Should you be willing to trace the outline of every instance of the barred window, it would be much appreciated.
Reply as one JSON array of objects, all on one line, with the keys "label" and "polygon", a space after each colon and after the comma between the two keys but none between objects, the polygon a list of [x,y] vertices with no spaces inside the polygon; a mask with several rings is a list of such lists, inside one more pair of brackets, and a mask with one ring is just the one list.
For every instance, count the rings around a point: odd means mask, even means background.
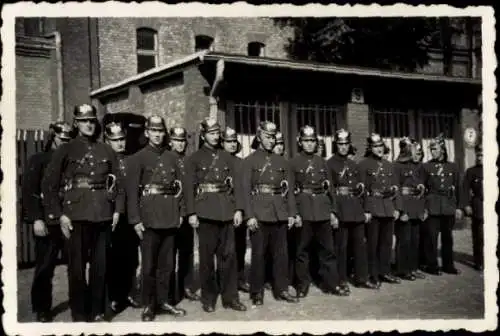
[{"label": "barred window", "polygon": [[204,50],[208,50],[212,51],[213,49],[213,44],[214,40],[211,36],[205,35],[196,35],[195,38],[195,52],[198,52]]},{"label": "barred window", "polygon": [[37,18],[26,18],[22,21],[24,21],[24,35],[29,36],[42,36],[44,35],[45,25],[45,18],[41,18],[39,17]]},{"label": "barred window", "polygon": [[154,29],[148,28],[139,28],[136,33],[137,41],[136,47],[137,55],[137,72],[141,73],[157,66],[158,60],[158,44],[157,33]]}]

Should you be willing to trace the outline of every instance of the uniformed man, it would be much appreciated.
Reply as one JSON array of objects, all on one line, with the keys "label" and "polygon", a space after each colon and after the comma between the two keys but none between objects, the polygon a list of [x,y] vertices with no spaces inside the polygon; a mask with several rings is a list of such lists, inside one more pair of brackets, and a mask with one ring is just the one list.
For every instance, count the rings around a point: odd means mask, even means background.
[{"label": "uniformed man", "polygon": [[[121,311],[129,305],[136,308],[140,306],[133,294],[134,290],[136,271],[138,264],[138,255],[137,251],[139,243],[138,238],[132,226],[128,224],[126,210],[124,205],[118,224],[114,229],[111,236],[110,263],[108,272],[110,281],[108,286],[111,303],[110,307],[113,312],[117,313]],[[117,156],[119,169],[118,171],[117,182],[124,186],[127,179],[126,172],[126,131],[120,124],[112,122],[105,126],[105,141],[115,152]],[[126,196],[124,188],[121,188],[122,194],[116,195],[118,204],[126,204]]]},{"label": "uniformed man", "polygon": [[484,222],[483,199],[483,151],[482,144],[480,143],[475,146],[476,165],[467,169],[463,183],[462,195],[462,207],[464,210],[466,215],[472,217],[472,223],[471,227],[472,233],[473,252],[474,264],[475,269],[479,271],[483,270],[484,261],[483,248],[483,230]]},{"label": "uniformed man", "polygon": [[22,200],[24,220],[28,225],[32,225],[35,239],[35,248],[36,264],[31,292],[32,309],[38,322],[48,322],[52,320],[51,308],[52,304],[52,281],[59,252],[64,248],[64,242],[60,226],[57,220],[48,218],[42,202],[42,180],[47,166],[51,159],[54,150],[72,139],[71,125],[63,122],[59,122],[50,125],[49,137],[43,151],[35,154],[28,161],[23,175],[22,192]]},{"label": "uniformed man", "polygon": [[368,265],[371,282],[377,286],[375,287],[380,287],[382,281],[390,283],[400,283],[399,279],[391,274],[391,265],[392,243],[394,228],[394,221],[398,219],[401,207],[398,188],[398,180],[393,168],[393,164],[383,158],[388,149],[379,134],[373,133],[367,139],[367,146],[365,158],[359,163],[360,175],[364,182],[366,190],[364,201],[364,208],[370,220],[366,227],[366,234],[368,253]]},{"label": "uniformed man", "polygon": [[421,150],[421,145],[413,139],[404,138],[399,142],[400,152],[396,162],[395,171],[398,179],[401,197],[401,212],[400,217],[395,224],[396,246],[396,271],[399,278],[412,281],[425,278],[424,274],[418,270],[419,264],[419,235],[422,222],[426,220],[428,214],[425,208],[425,178],[423,169],[423,165],[420,161],[419,153]]},{"label": "uniformed man", "polygon": [[297,298],[293,297],[288,291],[287,247],[287,228],[293,227],[296,222],[300,222],[300,217],[297,211],[293,189],[295,184],[293,172],[289,163],[282,157],[273,153],[277,129],[274,123],[265,121],[260,123],[257,132],[251,147],[256,150],[243,161],[243,194],[245,198],[245,213],[250,234],[252,250],[250,277],[250,297],[254,306],[262,305],[264,296],[265,266],[265,251],[269,248],[272,254],[273,279],[273,289],[276,299],[291,302],[298,302]]},{"label": "uniformed man", "polygon": [[[238,275],[238,289],[246,293],[249,293],[249,286],[245,276],[245,256],[247,248],[247,227],[244,225],[240,225],[234,229],[235,233],[235,244]],[[241,151],[241,144],[238,140],[236,131],[227,126],[222,134],[222,145],[224,150],[230,154],[231,154],[235,161],[235,167],[239,167],[235,170],[240,172],[242,159],[236,155]],[[235,182],[241,183],[241,179],[237,179]],[[243,204],[237,207],[239,208],[243,208]]]},{"label": "uniformed man", "polygon": [[182,209],[184,200],[181,196],[183,190],[182,175],[177,164],[177,157],[168,150],[168,141],[167,132],[163,118],[154,114],[147,119],[145,127],[145,135],[148,140],[148,145],[130,157],[127,175],[127,201],[129,222],[133,227],[140,240],[142,261],[142,303],[144,307],[142,314],[142,321],[153,321],[158,310],[177,317],[186,315],[186,311],[169,304],[172,274],[176,270],[173,256],[175,238],[182,221]]},{"label": "uniformed man", "polygon": [[[431,274],[440,275],[441,271],[451,274],[460,274],[454,265],[453,254],[453,238],[452,231],[455,224],[455,219],[460,220],[463,215],[462,210],[458,207],[460,203],[460,175],[457,163],[449,162],[444,139],[441,135],[431,141],[430,146],[432,159],[424,164],[424,168],[426,176],[426,187],[428,191],[426,199],[426,209],[428,209],[429,217],[424,225],[426,231],[424,244],[425,248],[426,260],[425,271]],[[441,246],[442,268],[438,266],[438,236],[441,232]]]},{"label": "uniformed man", "polygon": [[[122,188],[116,181],[119,167],[116,155],[109,145],[98,142],[99,129],[95,106],[85,104],[74,107],[74,124],[78,132],[77,137],[54,152],[42,185],[47,212],[50,219],[59,219],[62,232],[67,241],[68,253],[69,300],[73,321],[84,321],[89,318],[94,322],[104,321],[106,299],[105,290],[106,286],[107,252],[111,229],[116,226],[124,205],[116,200],[114,190]],[[85,277],[87,260],[90,264],[88,285]]]},{"label": "uniformed man", "polygon": [[[175,238],[174,260],[177,260],[177,272],[172,273],[176,277],[172,284],[177,284],[178,293],[173,291],[174,296],[177,296],[173,302],[181,301],[183,297],[191,301],[198,301],[200,297],[194,288],[194,229],[190,226],[185,216]],[[177,164],[184,180],[186,171],[185,164],[187,145],[187,132],[185,128],[179,127],[174,127],[169,130],[170,147],[177,160]]]},{"label": "uniformed man", "polygon": [[327,162],[328,167],[331,172],[332,178],[332,187],[335,191],[337,208],[337,214],[340,222],[338,229],[334,230],[335,244],[337,249],[340,285],[345,292],[349,293],[348,276],[350,274],[348,264],[348,243],[350,240],[352,245],[354,286],[371,289],[376,289],[376,284],[368,281],[367,256],[367,250],[365,240],[365,224],[369,219],[369,214],[364,211],[362,198],[365,189],[358,165],[356,162],[348,157],[353,154],[354,149],[351,140],[351,136],[350,132],[344,129],[336,131],[332,147],[333,156]]},{"label": "uniformed man", "polygon": [[298,280],[297,287],[297,297],[301,298],[307,296],[311,280],[309,269],[309,248],[312,241],[317,241],[319,262],[320,288],[325,292],[336,295],[345,296],[350,294],[339,287],[339,281],[336,257],[333,239],[333,228],[337,228],[338,224],[336,203],[332,193],[331,184],[332,177],[324,160],[316,154],[318,147],[318,139],[314,128],[310,126],[305,126],[300,129],[297,141],[299,146],[299,153],[292,159],[291,164],[295,179],[294,191],[298,209],[302,222],[299,226],[297,243],[296,271]]},{"label": "uniformed man", "polygon": [[[207,118],[200,124],[200,149],[191,155],[187,160],[186,188],[187,212],[191,226],[198,229],[199,245],[201,296],[203,310],[208,313],[214,312],[220,288],[223,307],[239,311],[245,311],[247,307],[240,302],[237,285],[237,267],[234,228],[242,225],[242,206],[238,200],[241,191],[234,158],[220,147],[220,126],[215,119]],[[217,270],[215,270],[214,255],[217,259]]]}]

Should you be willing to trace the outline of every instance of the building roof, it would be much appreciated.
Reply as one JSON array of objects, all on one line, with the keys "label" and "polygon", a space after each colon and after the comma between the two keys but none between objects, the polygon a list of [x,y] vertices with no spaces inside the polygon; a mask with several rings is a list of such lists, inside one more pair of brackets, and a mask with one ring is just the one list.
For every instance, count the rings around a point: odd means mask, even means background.
[{"label": "building roof", "polygon": [[476,78],[456,77],[419,73],[414,73],[359,67],[319,63],[307,61],[300,61],[285,59],[279,59],[264,57],[253,57],[244,55],[228,54],[206,51],[202,51],[187,56],[159,67],[154,68],[142,73],[135,75],[116,83],[104,86],[91,92],[90,96],[96,98],[118,92],[133,84],[141,84],[174,74],[190,66],[212,61],[216,62],[222,60],[226,63],[240,64],[244,65],[301,71],[307,71],[369,77],[434,82],[481,85],[481,80]]}]

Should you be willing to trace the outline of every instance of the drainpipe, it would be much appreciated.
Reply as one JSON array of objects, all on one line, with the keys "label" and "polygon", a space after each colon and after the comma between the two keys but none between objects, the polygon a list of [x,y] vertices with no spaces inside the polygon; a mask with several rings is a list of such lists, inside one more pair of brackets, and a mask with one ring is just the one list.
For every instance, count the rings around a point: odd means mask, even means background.
[{"label": "drainpipe", "polygon": [[57,75],[58,97],[58,116],[57,120],[60,121],[64,120],[64,101],[63,90],[64,92],[62,61],[62,41],[60,32],[55,31],[47,35],[47,37],[54,37],[55,41],[56,58],[57,70]]},{"label": "drainpipe", "polygon": [[220,87],[220,83],[223,81],[224,65],[224,61],[225,60],[221,59],[217,61],[216,66],[216,75],[210,93],[209,99],[210,113],[210,117],[215,119],[216,121],[218,118],[218,88]]}]

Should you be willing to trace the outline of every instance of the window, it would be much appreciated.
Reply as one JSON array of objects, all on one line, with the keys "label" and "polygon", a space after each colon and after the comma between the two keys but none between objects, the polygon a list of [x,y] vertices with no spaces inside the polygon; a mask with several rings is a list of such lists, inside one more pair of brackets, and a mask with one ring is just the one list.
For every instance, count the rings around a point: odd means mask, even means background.
[{"label": "window", "polygon": [[24,35],[29,36],[43,36],[44,34],[44,24],[45,26],[44,18],[25,18],[24,21]]},{"label": "window", "polygon": [[213,49],[213,43],[214,39],[212,37],[205,35],[196,35],[195,38],[195,52],[198,52],[204,50],[208,50],[212,51]]},{"label": "window", "polygon": [[261,56],[265,56],[265,44],[264,44],[260,42],[250,42],[249,44],[248,42],[247,53],[250,56],[258,57]]},{"label": "window", "polygon": [[155,30],[148,28],[138,28],[137,31],[137,43],[136,47],[137,53],[137,72],[140,73],[148,70],[157,66],[158,58],[158,46],[157,33]]}]

